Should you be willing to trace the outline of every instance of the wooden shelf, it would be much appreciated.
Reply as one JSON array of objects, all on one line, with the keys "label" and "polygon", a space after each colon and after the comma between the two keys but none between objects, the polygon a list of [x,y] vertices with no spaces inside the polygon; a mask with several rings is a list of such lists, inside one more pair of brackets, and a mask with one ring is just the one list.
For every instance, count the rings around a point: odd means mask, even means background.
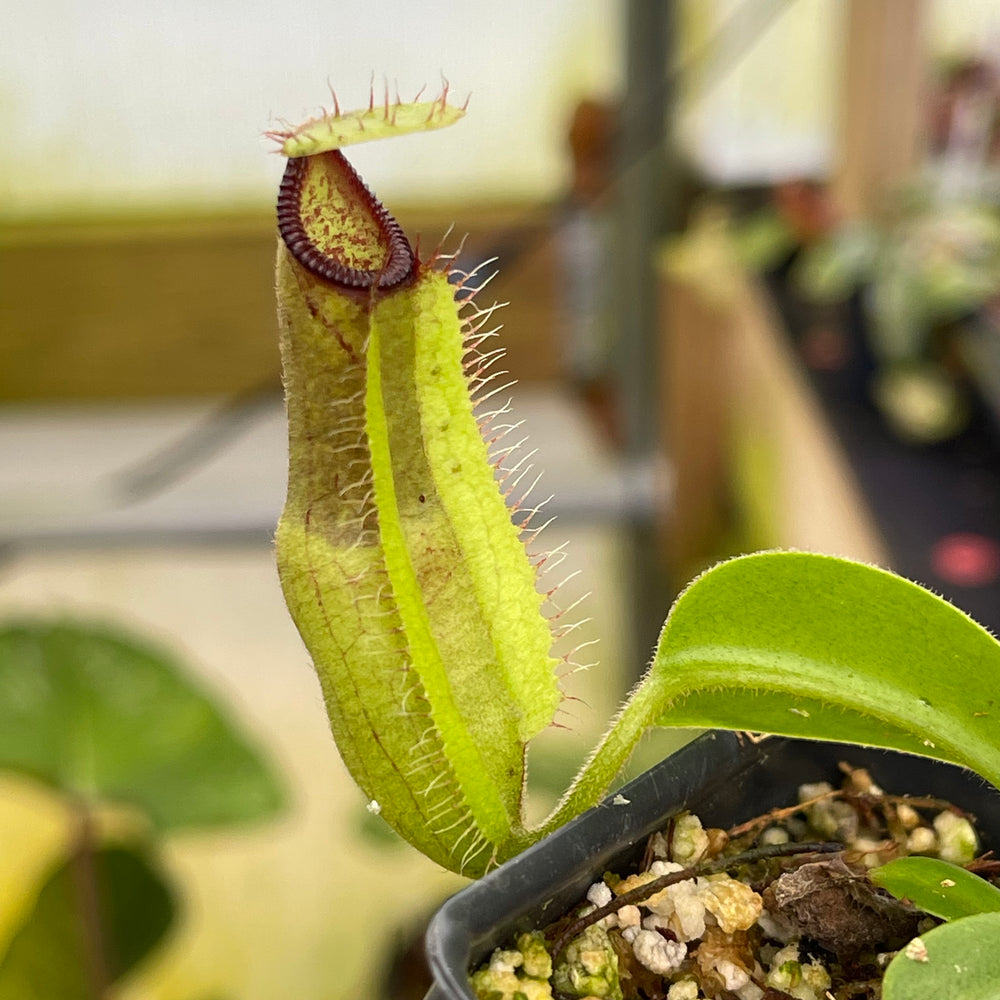
[{"label": "wooden shelf", "polygon": [[663,436],[674,468],[674,500],[666,530],[669,565],[680,582],[726,553],[719,551],[736,527],[752,548],[779,547],[820,551],[888,566],[888,554],[851,466],[808,384],[764,291],[750,280],[726,278],[725,295],[719,296],[720,281],[666,276],[663,287],[664,360],[662,378],[665,399]]},{"label": "wooden shelf", "polygon": [[[280,383],[273,289],[275,238],[270,212],[231,215],[72,220],[5,225],[0,245],[0,400],[132,398],[229,394]],[[455,248],[468,232],[460,264],[470,269],[487,256],[500,254],[498,278],[483,293],[482,304],[509,300],[495,320],[504,324],[509,369],[521,380],[554,378],[558,371],[555,302],[556,265],[550,237],[551,213],[537,206],[470,207],[458,209],[415,208],[397,213],[409,232],[422,233],[421,252],[426,256],[454,223],[449,245]]]}]

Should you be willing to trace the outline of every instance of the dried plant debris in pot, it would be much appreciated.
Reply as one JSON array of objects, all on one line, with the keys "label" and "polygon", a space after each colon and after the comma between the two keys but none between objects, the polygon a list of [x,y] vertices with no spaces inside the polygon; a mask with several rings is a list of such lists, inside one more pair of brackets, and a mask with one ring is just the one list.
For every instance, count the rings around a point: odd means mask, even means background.
[{"label": "dried plant debris in pot", "polygon": [[978,840],[972,817],[940,799],[889,795],[876,785],[867,771],[840,765],[845,776],[840,789],[824,782],[799,787],[799,802],[752,819],[729,830],[704,829],[697,815],[680,814],[649,840],[638,872],[606,872],[577,908],[549,927],[520,935],[471,974],[472,987],[480,1000],[561,1000],[590,997],[606,1000],[879,1000],[883,970],[895,952],[940,921],[874,886],[867,871],[898,857],[919,853],[963,865],[987,878],[998,879],[997,864],[977,858]]}]

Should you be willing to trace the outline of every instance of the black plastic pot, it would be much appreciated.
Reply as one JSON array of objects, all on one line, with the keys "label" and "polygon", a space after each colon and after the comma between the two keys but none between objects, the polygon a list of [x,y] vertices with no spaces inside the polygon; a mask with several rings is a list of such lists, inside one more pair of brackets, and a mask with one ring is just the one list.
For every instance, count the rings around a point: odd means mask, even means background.
[{"label": "black plastic pot", "polygon": [[687,808],[696,813],[707,826],[728,827],[774,808],[795,802],[799,784],[827,779],[837,785],[842,777],[836,766],[841,760],[870,770],[875,782],[892,794],[930,795],[943,798],[976,815],[985,850],[1000,843],[1000,792],[969,771],[921,757],[848,745],[773,738],[756,744],[727,732],[708,732],[643,774],[607,800],[448,900],[432,919],[427,932],[427,956],[435,983],[426,1000],[475,1000],[466,978],[469,970],[517,932],[547,924],[581,901],[589,885],[607,870],[621,870],[640,859],[647,837],[664,826],[667,818]]}]

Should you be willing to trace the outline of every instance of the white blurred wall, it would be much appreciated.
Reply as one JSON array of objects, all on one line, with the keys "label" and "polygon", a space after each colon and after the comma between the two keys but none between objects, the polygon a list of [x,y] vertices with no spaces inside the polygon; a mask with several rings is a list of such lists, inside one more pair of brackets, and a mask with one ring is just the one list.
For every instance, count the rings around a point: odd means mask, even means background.
[{"label": "white blurred wall", "polygon": [[935,53],[948,56],[987,55],[995,59],[1000,57],[1000,4],[995,0],[932,0],[929,12],[929,33]]},{"label": "white blurred wall", "polygon": [[424,85],[433,96],[446,74],[459,101],[472,94],[469,118],[432,140],[416,136],[358,151],[352,158],[386,198],[416,200],[552,196],[563,185],[565,119],[575,99],[584,94],[614,92],[618,81],[619,25],[615,0],[519,0],[414,3],[410,0],[298,0],[293,3],[253,0],[33,0],[5,6],[0,52],[0,214],[28,215],[178,204],[204,207],[269,203],[282,165],[260,134],[279,117],[297,121],[331,104],[327,79],[336,87],[344,109],[367,105],[370,78],[409,99]]},{"label": "white blurred wall", "polygon": [[[352,157],[383,198],[399,201],[553,198],[566,183],[565,125],[574,101],[585,94],[612,95],[621,83],[622,2],[614,0],[468,0],[461,4],[432,0],[300,0],[282,5],[269,0],[33,0],[6,5],[0,42],[0,218],[166,206],[235,207],[268,205],[282,165],[260,134],[278,117],[297,121],[329,103],[328,78],[346,107],[365,105],[370,77],[410,99],[424,83],[432,93],[446,74],[459,101],[471,94],[470,116],[451,131],[359,148]],[[824,169],[833,155],[842,0],[789,0],[750,47],[734,37],[699,63],[683,85],[681,133],[685,150],[712,179],[738,183]],[[1000,4],[995,0],[934,0],[929,5],[929,46],[936,52],[1000,47]],[[733,16],[776,5],[766,0],[682,0],[682,62]]]},{"label": "white blurred wall", "polygon": [[690,68],[682,79],[678,126],[680,146],[693,163],[712,181],[723,184],[764,183],[791,176],[823,174],[833,162],[843,0],[714,0],[709,3],[685,0],[681,64]]}]

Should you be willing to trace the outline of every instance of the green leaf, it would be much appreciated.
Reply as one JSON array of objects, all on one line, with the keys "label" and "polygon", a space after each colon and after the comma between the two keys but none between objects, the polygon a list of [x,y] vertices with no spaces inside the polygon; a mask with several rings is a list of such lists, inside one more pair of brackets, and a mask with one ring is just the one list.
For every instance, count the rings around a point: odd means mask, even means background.
[{"label": "green leaf", "polygon": [[870,875],[873,882],[899,898],[909,899],[920,909],[946,920],[952,920],[984,912],[1000,911],[1000,890],[991,883],[959,866],[935,858],[911,856],[897,859],[871,870]]},{"label": "green leaf", "polygon": [[901,950],[890,964],[883,980],[883,999],[888,1000],[997,1000],[1000,996],[1000,913],[984,913],[941,925],[920,938],[926,948],[926,961],[918,961]]},{"label": "green leaf", "polygon": [[77,799],[114,801],[138,806],[161,830],[207,826],[260,819],[274,814],[282,805],[283,791],[276,774],[217,706],[186,677],[179,663],[168,653],[110,628],[66,623],[29,622],[0,628],[0,768],[26,773]]},{"label": "green leaf", "polygon": [[663,630],[648,683],[662,725],[730,728],[889,747],[947,760],[972,768],[996,785],[1000,785],[1000,644],[968,616],[929,592],[887,571],[827,556],[804,553],[772,552],[746,556],[720,565],[695,581],[677,602]]},{"label": "green leaf", "polygon": [[122,847],[98,849],[91,857],[95,900],[81,886],[89,876],[81,872],[79,856],[60,866],[42,887],[35,906],[13,938],[0,963],[0,1000],[97,1000],[99,986],[111,984],[133,968],[162,938],[174,918],[175,906],[171,892],[144,852]]}]

